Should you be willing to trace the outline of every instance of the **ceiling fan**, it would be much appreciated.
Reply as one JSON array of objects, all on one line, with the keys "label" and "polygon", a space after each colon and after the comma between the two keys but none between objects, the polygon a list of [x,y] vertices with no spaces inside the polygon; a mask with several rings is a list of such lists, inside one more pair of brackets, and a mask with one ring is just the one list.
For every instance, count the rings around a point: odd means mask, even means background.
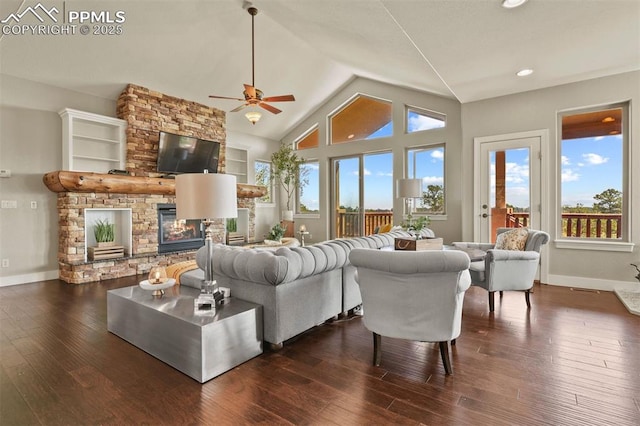
[{"label": "ceiling fan", "polygon": [[[229,112],[237,112],[249,106],[258,106],[274,114],[279,114],[281,110],[269,104],[271,102],[280,102],[295,101],[294,95],[284,95],[263,97],[263,92],[255,87],[255,48],[254,25],[254,18],[258,11],[255,7],[248,7],[248,12],[252,17],[252,85],[244,84],[243,94],[245,99],[239,98],[211,95],[208,97],[219,99],[230,99],[246,102]],[[258,111],[251,111],[245,114],[248,119],[254,124],[260,119],[261,115]]]}]

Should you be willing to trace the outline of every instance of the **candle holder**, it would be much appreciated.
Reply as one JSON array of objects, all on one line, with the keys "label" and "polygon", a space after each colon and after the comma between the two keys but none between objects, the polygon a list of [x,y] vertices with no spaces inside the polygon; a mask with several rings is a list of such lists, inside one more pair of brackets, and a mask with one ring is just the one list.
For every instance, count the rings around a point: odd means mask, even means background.
[{"label": "candle holder", "polygon": [[166,270],[164,267],[156,266],[151,269],[148,276],[148,280],[150,284],[163,284],[168,280]]},{"label": "candle holder", "polygon": [[301,225],[299,228],[298,235],[300,236],[301,242],[301,246],[305,247],[305,237],[310,234],[309,233],[307,230],[305,225]]}]

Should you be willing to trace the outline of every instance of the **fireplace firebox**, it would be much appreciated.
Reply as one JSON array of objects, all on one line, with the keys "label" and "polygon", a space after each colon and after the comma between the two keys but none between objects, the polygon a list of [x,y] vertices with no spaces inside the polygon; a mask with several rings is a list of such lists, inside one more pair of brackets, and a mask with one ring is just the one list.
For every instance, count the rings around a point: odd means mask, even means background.
[{"label": "fireplace firebox", "polygon": [[204,245],[204,231],[199,220],[177,220],[175,204],[157,204],[158,220],[158,253],[163,253],[198,249]]}]

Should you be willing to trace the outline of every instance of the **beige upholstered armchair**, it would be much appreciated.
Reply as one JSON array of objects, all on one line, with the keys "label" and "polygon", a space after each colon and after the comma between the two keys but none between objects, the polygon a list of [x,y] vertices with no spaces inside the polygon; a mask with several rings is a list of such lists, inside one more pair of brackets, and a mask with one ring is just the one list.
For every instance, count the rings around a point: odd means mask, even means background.
[{"label": "beige upholstered armchair", "polygon": [[[531,308],[530,297],[530,291],[534,282],[539,263],[541,247],[549,241],[549,236],[546,232],[524,228],[498,228],[496,244],[459,242],[451,244],[456,248],[469,252],[472,259],[470,269],[472,284],[488,290],[489,308],[490,312],[494,311],[495,304],[494,299],[494,291],[500,292],[516,290],[525,292],[526,307]],[[473,259],[478,251],[487,252],[483,259]]]},{"label": "beige upholstered armchair", "polygon": [[469,257],[461,251],[420,251],[416,252],[396,251],[382,251],[373,249],[355,248],[350,252],[349,259],[356,268],[356,280],[359,285],[362,298],[364,326],[374,334],[374,365],[381,365],[381,336],[418,341],[438,342],[442,359],[446,374],[452,374],[452,368],[449,357],[450,346],[460,334],[463,301],[465,291],[470,287],[469,264]]}]

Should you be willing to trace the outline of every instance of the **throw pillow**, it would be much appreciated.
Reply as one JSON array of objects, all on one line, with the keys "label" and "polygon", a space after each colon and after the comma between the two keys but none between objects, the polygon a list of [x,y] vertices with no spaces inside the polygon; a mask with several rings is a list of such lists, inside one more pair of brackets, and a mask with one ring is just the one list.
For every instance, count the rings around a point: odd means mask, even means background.
[{"label": "throw pillow", "polygon": [[496,240],[495,249],[508,250],[517,250],[524,251],[528,236],[528,230],[525,228],[517,228],[502,233],[498,235]]},{"label": "throw pillow", "polygon": [[387,224],[381,226],[379,230],[379,232],[380,234],[390,232],[391,229],[393,225],[391,223],[387,223]]}]

